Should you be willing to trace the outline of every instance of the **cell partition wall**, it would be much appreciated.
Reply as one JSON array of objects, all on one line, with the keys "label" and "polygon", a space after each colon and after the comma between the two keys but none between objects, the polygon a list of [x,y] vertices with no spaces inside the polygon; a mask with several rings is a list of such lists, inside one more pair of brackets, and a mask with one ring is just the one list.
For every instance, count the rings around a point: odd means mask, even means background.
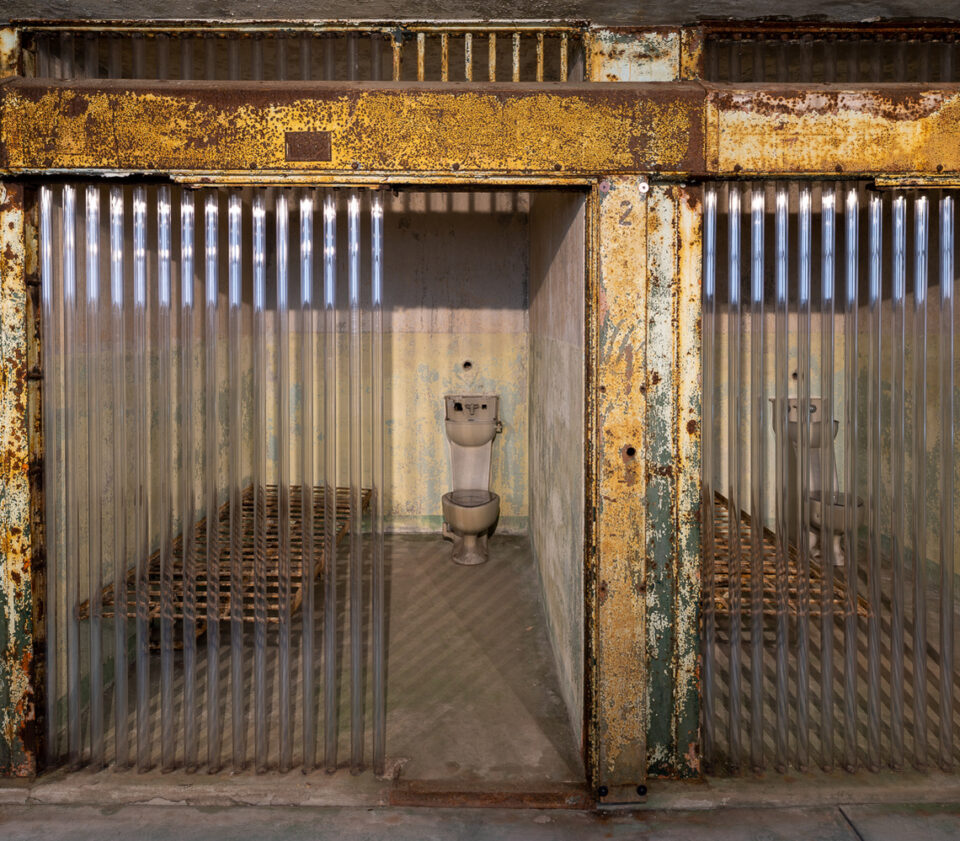
[{"label": "cell partition wall", "polygon": [[[383,483],[382,202],[378,192],[301,189],[193,189],[165,186],[68,183],[41,187],[39,219],[46,433],[47,669],[46,743],[49,763],[182,768],[336,768],[342,758],[355,770],[371,763],[382,774],[384,761]],[[348,641],[337,640],[337,616],[347,613]]]},{"label": "cell partition wall", "polygon": [[960,721],[958,675],[954,664],[957,636],[958,512],[957,402],[956,195],[952,190],[878,191],[858,182],[758,182],[707,185],[705,191],[703,290],[703,716],[705,759],[715,774],[743,768],[809,768],[954,767],[960,747],[953,736]]}]

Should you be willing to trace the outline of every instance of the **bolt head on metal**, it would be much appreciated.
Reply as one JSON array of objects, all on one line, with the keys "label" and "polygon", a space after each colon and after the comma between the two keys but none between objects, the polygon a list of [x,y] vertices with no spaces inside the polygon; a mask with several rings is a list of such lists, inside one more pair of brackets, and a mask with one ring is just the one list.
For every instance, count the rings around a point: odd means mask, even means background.
[{"label": "bolt head on metal", "polygon": [[640,195],[646,195],[649,191],[650,187],[649,182],[645,179],[640,179],[638,183],[638,188]]}]

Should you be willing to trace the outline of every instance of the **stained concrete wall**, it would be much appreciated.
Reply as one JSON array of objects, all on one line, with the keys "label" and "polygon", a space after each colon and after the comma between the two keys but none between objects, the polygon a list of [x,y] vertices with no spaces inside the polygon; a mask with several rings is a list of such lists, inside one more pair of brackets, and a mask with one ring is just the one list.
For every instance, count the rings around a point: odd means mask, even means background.
[{"label": "stained concrete wall", "polygon": [[582,737],[583,699],[583,487],[584,413],[584,273],[585,259],[584,196],[574,193],[545,193],[534,196],[530,216],[530,538],[539,568],[547,624],[556,659],[562,691],[577,741]]},{"label": "stained concrete wall", "polygon": [[439,531],[442,521],[441,498],[452,486],[448,446],[445,435],[443,395],[450,393],[498,393],[503,430],[492,447],[491,487],[501,498],[500,530],[522,532],[527,528],[528,466],[528,248],[527,197],[523,194],[434,193],[403,193],[385,206],[385,275],[385,453],[387,529],[398,531]]}]

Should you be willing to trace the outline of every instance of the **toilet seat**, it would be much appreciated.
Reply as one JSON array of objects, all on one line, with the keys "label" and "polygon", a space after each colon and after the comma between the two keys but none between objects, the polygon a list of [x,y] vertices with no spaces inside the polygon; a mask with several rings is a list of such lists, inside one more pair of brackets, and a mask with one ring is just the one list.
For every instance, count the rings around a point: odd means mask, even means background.
[{"label": "toilet seat", "polygon": [[469,508],[479,507],[488,504],[494,500],[495,494],[487,490],[477,489],[463,489],[459,490],[455,490],[446,495],[451,503],[460,507]]}]

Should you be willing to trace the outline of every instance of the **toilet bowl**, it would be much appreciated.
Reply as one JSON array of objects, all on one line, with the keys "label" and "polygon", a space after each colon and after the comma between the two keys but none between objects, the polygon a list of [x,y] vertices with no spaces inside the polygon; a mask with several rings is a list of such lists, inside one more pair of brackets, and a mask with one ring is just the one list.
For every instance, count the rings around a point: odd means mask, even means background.
[{"label": "toilet bowl", "polygon": [[453,541],[452,559],[458,564],[471,565],[483,563],[488,559],[488,539],[493,534],[499,515],[499,497],[489,489],[490,468],[493,439],[501,429],[498,412],[500,399],[495,395],[446,395],[445,400],[445,428],[450,450],[453,490],[442,496],[443,536]]}]

